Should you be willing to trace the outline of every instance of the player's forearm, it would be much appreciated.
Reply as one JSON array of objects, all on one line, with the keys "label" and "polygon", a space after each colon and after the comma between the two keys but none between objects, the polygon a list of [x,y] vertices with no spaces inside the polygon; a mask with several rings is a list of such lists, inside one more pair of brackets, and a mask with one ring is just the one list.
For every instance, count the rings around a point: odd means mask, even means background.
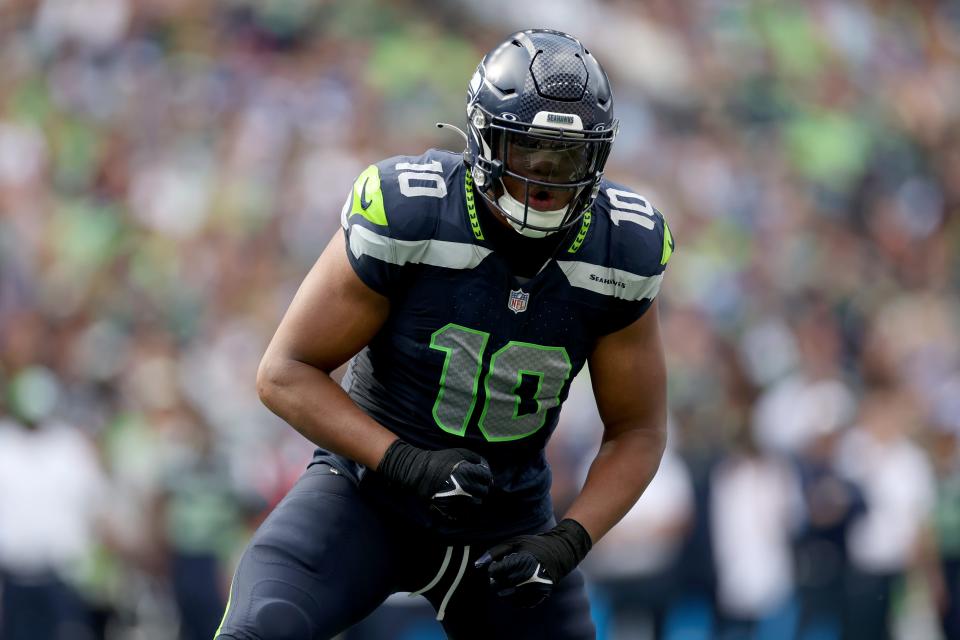
[{"label": "player's forearm", "polygon": [[665,424],[639,429],[627,430],[612,438],[605,440],[591,466],[583,488],[565,516],[580,523],[587,530],[594,544],[613,527],[634,505],[654,476],[660,463],[666,440]]},{"label": "player's forearm", "polygon": [[259,396],[267,407],[315,444],[374,469],[382,458],[384,453],[397,436],[364,413],[345,392],[326,372],[299,361],[286,359],[281,361],[265,359],[258,372],[257,385]]}]

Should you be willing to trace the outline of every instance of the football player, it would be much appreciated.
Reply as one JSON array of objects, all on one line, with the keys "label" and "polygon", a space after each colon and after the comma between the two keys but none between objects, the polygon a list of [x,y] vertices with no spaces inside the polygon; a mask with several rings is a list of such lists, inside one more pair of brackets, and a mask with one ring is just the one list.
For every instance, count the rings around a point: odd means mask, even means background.
[{"label": "football player", "polygon": [[[674,244],[663,216],[642,196],[602,177],[618,127],[607,77],[597,60],[576,38],[551,30],[529,30],[512,35],[484,57],[468,86],[466,149],[462,154],[436,150],[379,161],[360,173],[342,210],[342,226],[305,279],[270,344],[258,372],[258,392],[266,405],[319,447],[306,473],[255,533],[238,566],[218,639],[304,640],[331,637],[369,614],[391,593],[403,591],[427,597],[450,638],[582,639],[595,637],[582,577],[576,568],[590,549],[635,503],[657,469],[665,441],[665,364],[658,326],[656,297]],[[551,472],[543,453],[573,378],[587,362],[603,424],[603,441],[579,496],[558,524],[549,497]],[[340,385],[329,374],[350,361]]]}]

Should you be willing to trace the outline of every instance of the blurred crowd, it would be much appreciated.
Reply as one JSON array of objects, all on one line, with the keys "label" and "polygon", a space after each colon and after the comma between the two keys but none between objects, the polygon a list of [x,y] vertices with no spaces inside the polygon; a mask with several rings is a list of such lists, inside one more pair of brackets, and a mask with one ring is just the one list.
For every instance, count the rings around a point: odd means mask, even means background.
[{"label": "blurred crowd", "polygon": [[[601,638],[960,638],[960,3],[929,0],[711,0],[427,1],[349,0],[0,0],[0,639],[210,639],[220,619],[234,562],[248,535],[303,470],[312,446],[260,405],[253,385],[257,363],[297,285],[335,230],[343,196],[364,166],[386,156],[461,145],[433,122],[463,122],[465,85],[482,54],[513,29],[543,25],[575,33],[611,74],[621,129],[607,173],[649,197],[665,214],[678,241],[660,301],[669,372],[670,443],[660,471],[640,503],[585,561]],[[585,373],[575,381],[550,450],[558,512],[569,503],[595,450],[601,428]],[[393,599],[350,639],[374,638],[386,618],[393,638],[442,638],[422,606],[393,606]]]}]

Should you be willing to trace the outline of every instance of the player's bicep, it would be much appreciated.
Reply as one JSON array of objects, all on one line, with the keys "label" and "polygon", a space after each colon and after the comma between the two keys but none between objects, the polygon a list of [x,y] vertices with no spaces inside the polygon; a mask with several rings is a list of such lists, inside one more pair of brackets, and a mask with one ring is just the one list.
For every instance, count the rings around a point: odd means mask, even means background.
[{"label": "player's bicep", "polygon": [[291,360],[299,361],[329,372],[345,362],[370,342],[385,322],[389,313],[389,302],[386,297],[374,291],[359,278],[348,260],[342,229],[332,239],[304,280],[282,320],[264,356],[264,362]]},{"label": "player's bicep", "polygon": [[658,306],[656,299],[641,317],[622,329],[601,337],[596,344],[589,358],[591,379],[600,415],[605,426],[605,439],[623,430],[639,428],[663,428],[666,417],[666,372],[664,352],[659,327]]}]

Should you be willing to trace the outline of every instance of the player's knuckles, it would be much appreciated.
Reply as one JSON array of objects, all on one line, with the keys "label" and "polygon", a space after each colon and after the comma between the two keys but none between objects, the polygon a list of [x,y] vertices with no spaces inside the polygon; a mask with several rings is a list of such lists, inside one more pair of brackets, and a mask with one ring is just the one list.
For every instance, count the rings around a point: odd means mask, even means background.
[{"label": "player's knuckles", "polygon": [[534,574],[538,563],[534,557],[527,553],[511,553],[499,561],[492,563],[489,570],[491,578],[499,585],[503,586],[516,585],[525,582]]},{"label": "player's knuckles", "polygon": [[515,543],[511,541],[507,541],[490,548],[487,553],[495,561],[500,561],[506,556],[516,551]]},{"label": "player's knuckles", "polygon": [[476,497],[485,497],[489,492],[492,482],[492,477],[488,471],[476,465],[471,465],[457,471],[454,475],[457,479],[464,491],[465,491]]},{"label": "player's knuckles", "polygon": [[480,464],[467,462],[457,467],[456,474],[459,475],[469,476],[485,483],[489,483],[492,482],[493,477],[490,469],[487,467]]}]

